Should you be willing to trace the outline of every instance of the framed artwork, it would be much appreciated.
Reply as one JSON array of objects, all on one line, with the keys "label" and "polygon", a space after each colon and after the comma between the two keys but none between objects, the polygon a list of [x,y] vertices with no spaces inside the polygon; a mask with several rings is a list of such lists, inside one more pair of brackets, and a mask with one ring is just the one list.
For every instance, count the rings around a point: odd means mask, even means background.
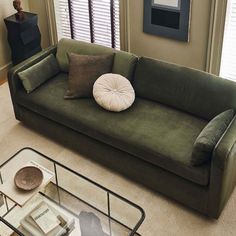
[{"label": "framed artwork", "polygon": [[173,9],[180,10],[180,6],[181,0],[153,0],[153,6],[157,7],[161,7],[169,9]]},{"label": "framed artwork", "polygon": [[189,41],[189,31],[191,11],[191,0],[144,0],[144,32],[147,33],[174,39],[187,42]]}]

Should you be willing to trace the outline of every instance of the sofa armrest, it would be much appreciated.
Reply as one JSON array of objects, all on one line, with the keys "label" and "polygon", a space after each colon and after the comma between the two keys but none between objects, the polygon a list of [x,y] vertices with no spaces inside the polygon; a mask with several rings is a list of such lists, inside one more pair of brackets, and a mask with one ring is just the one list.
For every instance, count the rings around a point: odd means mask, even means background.
[{"label": "sofa armrest", "polygon": [[15,97],[17,91],[22,88],[22,84],[18,76],[18,73],[32,66],[40,61],[46,57],[51,54],[56,54],[57,48],[56,46],[52,46],[40,52],[28,59],[15,66],[9,70],[8,75],[8,81],[11,97],[14,109],[15,115],[17,119],[20,119]]},{"label": "sofa armrest", "polygon": [[215,148],[213,153],[211,167],[210,187],[208,206],[208,210],[211,216],[218,218],[225,205],[231,194],[234,189],[236,182],[236,118],[234,118],[227,130]]}]

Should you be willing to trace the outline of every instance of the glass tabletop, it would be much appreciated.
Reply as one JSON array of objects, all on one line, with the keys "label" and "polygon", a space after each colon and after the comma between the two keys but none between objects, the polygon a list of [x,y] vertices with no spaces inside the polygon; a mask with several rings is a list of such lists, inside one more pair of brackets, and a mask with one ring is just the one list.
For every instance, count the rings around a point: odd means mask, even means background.
[{"label": "glass tabletop", "polygon": [[[29,216],[42,202],[55,209],[68,219],[68,224],[65,224],[66,235],[77,236],[83,235],[104,236],[124,236],[141,235],[136,232],[144,220],[145,216],[144,210],[136,204],[106,188],[103,186],[39,152],[31,148],[24,148],[10,158],[0,166],[0,190],[1,194],[0,199],[0,229],[4,231],[4,235],[23,235],[27,236],[50,235],[55,236],[52,230],[49,234],[45,234],[40,230],[40,235],[27,226],[31,226],[28,221]],[[29,192],[22,191],[15,187],[14,178],[17,171],[26,166],[35,166],[41,169],[44,177],[41,186]]]}]

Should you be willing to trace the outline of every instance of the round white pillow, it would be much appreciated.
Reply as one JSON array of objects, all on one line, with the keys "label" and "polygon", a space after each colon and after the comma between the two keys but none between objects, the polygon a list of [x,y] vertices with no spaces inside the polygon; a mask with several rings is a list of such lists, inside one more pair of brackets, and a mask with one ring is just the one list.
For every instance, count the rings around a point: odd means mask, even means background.
[{"label": "round white pillow", "polygon": [[122,76],[118,74],[114,74],[108,73],[110,74],[105,74],[99,77],[94,84],[93,89],[93,95],[96,101],[99,105],[105,109],[110,111],[119,112],[125,110],[130,107],[133,103],[135,99],[135,93],[133,88],[129,80]]}]

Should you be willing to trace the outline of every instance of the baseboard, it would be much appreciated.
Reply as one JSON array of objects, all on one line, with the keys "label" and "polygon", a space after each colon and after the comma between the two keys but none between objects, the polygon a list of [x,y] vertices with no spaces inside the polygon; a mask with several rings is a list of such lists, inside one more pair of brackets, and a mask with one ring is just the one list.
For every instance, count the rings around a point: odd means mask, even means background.
[{"label": "baseboard", "polygon": [[0,83],[6,80],[7,76],[7,73],[12,64],[10,61],[9,63],[8,63],[5,65],[0,67]]}]

